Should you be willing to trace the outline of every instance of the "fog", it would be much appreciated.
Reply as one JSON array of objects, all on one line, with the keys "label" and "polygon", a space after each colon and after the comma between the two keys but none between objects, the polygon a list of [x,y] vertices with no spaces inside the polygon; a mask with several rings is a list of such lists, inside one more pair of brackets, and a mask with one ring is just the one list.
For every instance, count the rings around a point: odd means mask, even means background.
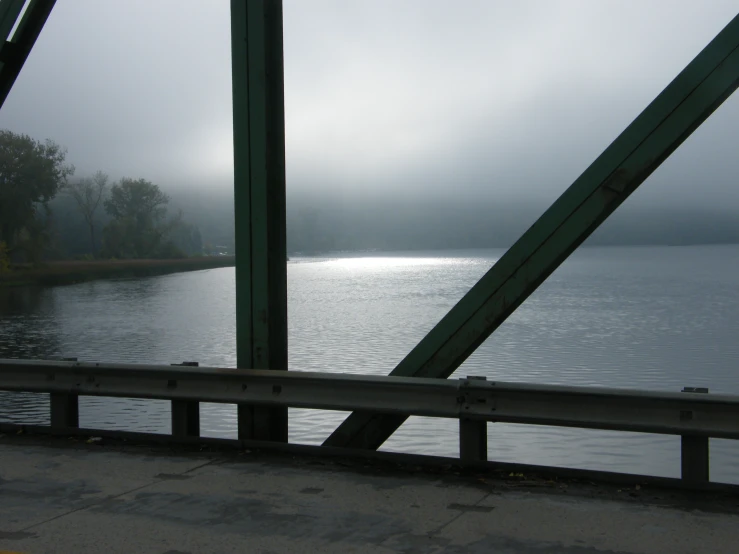
[{"label": "fog", "polygon": [[[284,0],[287,176],[290,214],[317,219],[329,234],[347,237],[343,229],[367,219],[366,225],[396,238],[376,239],[377,247],[398,246],[421,221],[429,228],[469,221],[462,233],[479,242],[509,243],[596,158],[615,137],[736,14],[736,0],[684,1],[522,1],[354,0]],[[185,205],[231,195],[232,179],[229,1],[148,0],[59,0],[0,115],[0,126],[38,138],[50,138],[66,146],[79,176],[101,169],[113,177],[143,177],[159,184]],[[731,97],[619,210],[616,221],[627,235],[642,218],[662,218],[667,229],[698,221],[724,241],[737,236],[728,230],[739,213],[739,158],[736,154],[739,97]],[[350,248],[373,241],[347,241]]]}]

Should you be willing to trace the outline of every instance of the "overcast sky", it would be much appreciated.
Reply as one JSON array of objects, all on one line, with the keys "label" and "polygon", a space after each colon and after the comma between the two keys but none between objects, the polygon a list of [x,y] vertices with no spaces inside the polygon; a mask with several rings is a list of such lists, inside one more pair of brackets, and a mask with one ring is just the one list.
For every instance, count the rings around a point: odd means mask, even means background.
[{"label": "overcast sky", "polygon": [[[327,187],[344,192],[369,189],[416,195],[425,189],[554,199],[737,13],[737,0],[504,1],[500,0],[284,0],[288,188],[292,190]],[[59,0],[0,115],[0,126],[41,139],[49,137],[66,146],[79,175],[102,169],[115,177],[148,177],[171,191],[176,186],[231,187],[232,181],[229,1],[223,0]],[[636,195],[647,201],[700,202],[739,208],[739,95],[734,96],[680,149]]]}]

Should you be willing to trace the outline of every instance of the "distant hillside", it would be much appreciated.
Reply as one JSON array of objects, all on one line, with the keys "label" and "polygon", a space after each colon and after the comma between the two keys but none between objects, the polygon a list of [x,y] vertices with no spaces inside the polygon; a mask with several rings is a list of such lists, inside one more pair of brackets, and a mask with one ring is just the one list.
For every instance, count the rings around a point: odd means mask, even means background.
[{"label": "distant hillside", "polygon": [[[413,250],[506,247],[512,244],[547,207],[542,203],[474,201],[467,199],[364,199],[342,200],[327,194],[313,196],[292,194],[288,196],[287,217],[287,244],[289,253],[312,253],[341,250]],[[587,245],[679,245],[717,243],[739,243],[739,214],[717,209],[648,207],[633,201],[624,205],[594,233]],[[217,189],[212,191],[190,190],[171,191],[170,214],[182,209],[185,220],[199,228],[203,244],[225,247],[228,252],[233,252],[234,238],[233,195],[227,190]],[[72,256],[87,253],[88,247],[86,226],[69,198],[61,197],[53,202],[56,244],[59,251]],[[108,220],[101,209],[98,226],[102,227]]]}]

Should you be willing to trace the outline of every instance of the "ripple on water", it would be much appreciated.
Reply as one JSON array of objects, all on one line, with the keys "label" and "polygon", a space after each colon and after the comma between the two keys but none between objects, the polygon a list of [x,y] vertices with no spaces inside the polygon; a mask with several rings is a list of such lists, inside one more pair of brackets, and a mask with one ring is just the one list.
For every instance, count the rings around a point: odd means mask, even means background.
[{"label": "ripple on water", "polygon": [[[480,375],[492,380],[680,391],[684,386],[708,386],[712,391],[739,394],[739,383],[734,370],[739,358],[739,246],[667,248],[582,248],[547,280],[452,376]],[[235,359],[234,269],[225,268],[142,279],[100,281],[58,288],[0,290],[0,356],[22,358],[75,356],[87,361],[174,363],[197,360],[203,365],[234,367]],[[499,258],[501,251],[453,252],[301,259],[288,265],[290,368],[300,370],[387,375],[448,310]],[[676,476],[679,469],[679,438],[662,436],[491,423],[489,427],[489,457],[496,460]],[[164,433],[171,429],[169,402],[84,397],[81,401],[81,425]],[[382,448],[425,454],[458,455],[458,421],[412,417]],[[290,409],[290,441],[319,445],[347,415],[341,412]],[[0,393],[0,421],[48,423],[48,395]],[[234,406],[202,404],[202,431],[207,436],[236,437],[236,411]],[[712,473],[715,479],[739,483],[738,448],[737,442],[712,440]]]}]

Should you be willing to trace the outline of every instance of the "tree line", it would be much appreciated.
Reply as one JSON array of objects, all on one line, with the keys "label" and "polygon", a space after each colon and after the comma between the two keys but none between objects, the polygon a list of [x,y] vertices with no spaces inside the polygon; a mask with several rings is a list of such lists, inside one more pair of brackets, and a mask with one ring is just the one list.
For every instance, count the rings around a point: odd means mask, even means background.
[{"label": "tree line", "polygon": [[[174,201],[150,180],[125,178],[113,183],[104,172],[76,179],[74,167],[66,162],[66,151],[51,141],[40,142],[8,131],[0,131],[0,272],[7,269],[9,261],[20,262],[87,257],[108,258],[165,258],[234,252],[234,213],[232,190],[179,190]],[[311,254],[342,250],[420,250],[506,247],[513,243],[547,207],[534,199],[520,203],[484,201],[471,196],[451,195],[437,198],[425,193],[403,199],[389,194],[352,198],[341,197],[328,191],[290,194],[287,204],[287,245],[289,254]],[[632,203],[622,207],[586,242],[590,245],[739,243],[739,226],[733,206],[719,206],[710,210],[691,207],[669,209]],[[180,207],[189,215],[186,223]]]},{"label": "tree line", "polygon": [[[204,253],[199,228],[185,222],[181,210],[171,216],[168,212],[170,198],[159,186],[145,179],[124,178],[112,183],[107,174],[100,171],[89,177],[74,179],[75,167],[66,161],[67,151],[51,140],[40,142],[26,135],[0,129],[0,267],[0,271],[10,262],[36,263],[47,257],[64,257],[56,239],[64,235],[69,250],[85,251],[87,257],[111,259],[177,258]],[[87,248],[80,245],[82,237],[59,232],[60,224],[74,227],[74,214],[85,225]],[[60,208],[61,222],[52,205]]]}]

